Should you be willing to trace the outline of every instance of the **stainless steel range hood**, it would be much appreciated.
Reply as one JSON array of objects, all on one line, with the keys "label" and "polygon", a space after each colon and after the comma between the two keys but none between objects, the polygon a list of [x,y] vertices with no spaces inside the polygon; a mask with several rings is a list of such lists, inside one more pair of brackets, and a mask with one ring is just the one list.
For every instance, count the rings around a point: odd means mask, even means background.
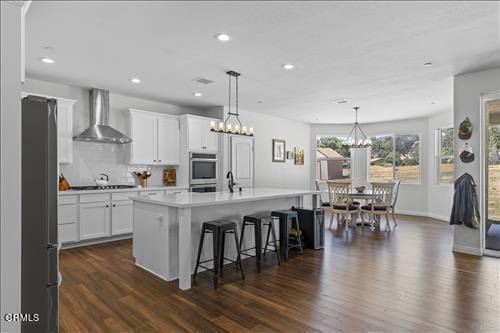
[{"label": "stainless steel range hood", "polygon": [[115,143],[122,144],[129,143],[132,141],[129,137],[109,126],[109,91],[101,89],[94,89],[96,88],[90,90],[89,97],[89,110],[90,126],[80,134],[72,138],[76,141],[81,141],[105,143]]}]

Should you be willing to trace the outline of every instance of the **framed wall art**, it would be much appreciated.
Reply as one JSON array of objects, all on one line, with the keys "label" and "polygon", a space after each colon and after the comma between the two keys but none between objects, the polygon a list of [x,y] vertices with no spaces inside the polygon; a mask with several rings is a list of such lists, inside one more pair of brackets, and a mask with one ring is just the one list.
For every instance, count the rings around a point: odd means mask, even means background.
[{"label": "framed wall art", "polygon": [[297,165],[304,165],[304,149],[299,148],[295,147],[294,150],[294,164]]},{"label": "framed wall art", "polygon": [[285,140],[276,139],[272,139],[272,152],[273,162],[285,162],[286,158],[286,144]]}]

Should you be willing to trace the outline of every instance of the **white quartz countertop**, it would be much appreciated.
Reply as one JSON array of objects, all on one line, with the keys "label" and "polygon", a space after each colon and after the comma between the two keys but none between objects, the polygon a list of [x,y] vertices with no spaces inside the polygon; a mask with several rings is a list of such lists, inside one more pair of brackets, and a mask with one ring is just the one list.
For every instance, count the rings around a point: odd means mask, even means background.
[{"label": "white quartz countertop", "polygon": [[296,197],[307,195],[319,194],[319,191],[294,189],[263,188],[246,188],[242,192],[236,191],[233,194],[228,191],[205,193],[188,192],[175,194],[165,194],[161,196],[152,197],[148,196],[134,197],[129,198],[133,201],[179,208],[184,208],[208,206],[255,201],[259,201],[269,199]]},{"label": "white quartz countertop", "polygon": [[154,191],[177,190],[186,190],[189,188],[186,186],[161,186],[155,187],[153,186],[145,188],[138,186],[133,188],[117,189],[110,189],[88,190],[73,190],[59,191],[58,194],[61,195],[79,195],[84,194],[107,193],[128,192],[143,191]]}]

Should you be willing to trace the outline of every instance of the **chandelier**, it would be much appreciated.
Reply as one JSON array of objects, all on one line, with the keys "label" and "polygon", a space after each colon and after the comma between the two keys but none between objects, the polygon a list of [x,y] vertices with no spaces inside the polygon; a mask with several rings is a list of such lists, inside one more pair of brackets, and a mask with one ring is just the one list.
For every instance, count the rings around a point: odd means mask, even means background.
[{"label": "chandelier", "polygon": [[[219,122],[218,127],[216,127],[215,121],[211,121],[210,126],[210,131],[225,134],[237,135],[250,136],[254,136],[254,131],[253,127],[249,127],[247,131],[247,126],[243,126],[239,118],[238,97],[239,93],[238,88],[238,78],[241,74],[234,71],[225,72],[227,73],[229,80],[229,93],[228,112],[227,116],[223,122]],[[235,108],[231,111],[231,94],[232,80],[233,76],[235,79]]]},{"label": "chandelier", "polygon": [[372,146],[372,141],[365,135],[360,126],[358,122],[358,111],[359,107],[354,107],[356,114],[356,119],[354,125],[347,138],[342,144],[350,148],[364,148]]}]

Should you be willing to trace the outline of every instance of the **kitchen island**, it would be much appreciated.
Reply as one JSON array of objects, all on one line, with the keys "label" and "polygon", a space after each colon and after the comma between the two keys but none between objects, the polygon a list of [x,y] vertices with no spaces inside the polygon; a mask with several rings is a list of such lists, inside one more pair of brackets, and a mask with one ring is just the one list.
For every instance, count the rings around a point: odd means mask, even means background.
[{"label": "kitchen island", "polygon": [[[198,193],[190,192],[186,193],[170,194],[154,197],[130,197],[133,202],[133,254],[136,261],[136,265],[168,281],[179,279],[179,288],[184,290],[191,288],[191,276],[195,263],[202,222],[219,219],[231,220],[237,222],[240,231],[243,216],[265,210],[289,209],[292,205],[296,207],[303,207],[304,196],[312,195],[312,208],[316,208],[318,191],[268,188],[253,188],[231,193],[227,191],[208,193]],[[206,239],[202,256],[202,260],[210,259],[212,255],[211,246],[211,239]],[[227,242],[225,256],[229,258],[236,258],[236,250],[231,242]],[[244,240],[243,248],[252,247],[254,243],[253,236],[249,235]]]}]

